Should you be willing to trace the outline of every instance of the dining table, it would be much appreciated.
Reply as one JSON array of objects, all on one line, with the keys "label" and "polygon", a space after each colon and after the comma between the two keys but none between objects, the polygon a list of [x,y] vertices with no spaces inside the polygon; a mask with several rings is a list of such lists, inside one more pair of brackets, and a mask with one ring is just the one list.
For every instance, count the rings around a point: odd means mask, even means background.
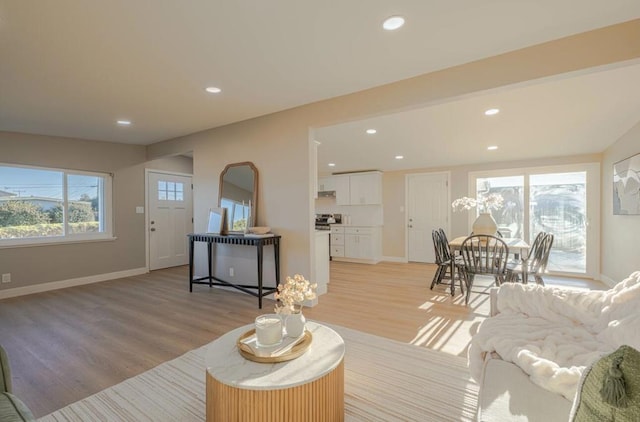
[{"label": "dining table", "polygon": [[[520,263],[520,256],[527,256],[530,248],[530,245],[522,239],[518,238],[499,238],[508,246],[509,254],[514,256],[514,260]],[[449,241],[449,246],[452,254],[451,265],[452,280],[454,278],[455,264],[455,256],[460,250],[464,241],[469,236],[460,236]],[[522,265],[523,280],[527,280],[528,275],[527,270],[527,265]]]}]

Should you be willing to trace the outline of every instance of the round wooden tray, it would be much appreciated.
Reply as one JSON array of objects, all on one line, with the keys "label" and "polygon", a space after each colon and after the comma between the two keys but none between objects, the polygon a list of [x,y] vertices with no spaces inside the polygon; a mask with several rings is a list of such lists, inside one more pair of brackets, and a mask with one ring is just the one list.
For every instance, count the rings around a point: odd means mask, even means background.
[{"label": "round wooden tray", "polygon": [[303,338],[288,351],[282,355],[270,357],[266,356],[256,356],[253,352],[250,346],[248,346],[241,341],[255,334],[255,329],[251,329],[239,337],[237,341],[237,347],[240,354],[245,358],[252,361],[260,363],[276,363],[288,361],[296,358],[304,354],[309,347],[312,341],[312,335],[310,331],[305,330]]}]

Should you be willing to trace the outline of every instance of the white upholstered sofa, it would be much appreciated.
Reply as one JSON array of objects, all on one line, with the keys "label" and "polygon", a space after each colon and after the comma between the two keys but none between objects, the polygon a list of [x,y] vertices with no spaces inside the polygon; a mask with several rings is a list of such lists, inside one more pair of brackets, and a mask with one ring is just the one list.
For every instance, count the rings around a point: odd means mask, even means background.
[{"label": "white upholstered sofa", "polygon": [[602,291],[581,291],[508,283],[491,291],[491,317],[483,322],[474,336],[469,351],[469,364],[472,375],[481,385],[478,409],[478,420],[483,422],[504,421],[542,421],[547,422],[568,421],[580,377],[587,366],[625,343],[640,350],[640,277],[640,272],[636,272],[610,290]]}]

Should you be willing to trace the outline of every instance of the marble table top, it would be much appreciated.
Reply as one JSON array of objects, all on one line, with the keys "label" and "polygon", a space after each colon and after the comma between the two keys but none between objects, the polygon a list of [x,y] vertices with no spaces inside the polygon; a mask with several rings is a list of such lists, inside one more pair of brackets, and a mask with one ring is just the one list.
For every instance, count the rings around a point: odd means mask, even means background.
[{"label": "marble table top", "polygon": [[256,390],[269,390],[290,388],[311,382],[329,373],[338,366],[344,357],[345,347],[343,339],[332,329],[312,321],[307,321],[306,327],[312,334],[313,338],[309,349],[301,356],[290,361],[272,364],[253,362],[242,357],[237,349],[236,342],[241,335],[253,328],[253,324],[249,324],[230,331],[213,342],[207,348],[205,359],[207,372],[219,382],[237,388]]}]

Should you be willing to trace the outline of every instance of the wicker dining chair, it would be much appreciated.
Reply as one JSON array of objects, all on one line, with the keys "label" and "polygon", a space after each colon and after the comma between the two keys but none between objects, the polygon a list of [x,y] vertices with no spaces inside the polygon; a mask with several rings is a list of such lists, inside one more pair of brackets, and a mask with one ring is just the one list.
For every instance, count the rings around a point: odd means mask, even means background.
[{"label": "wicker dining chair", "polygon": [[466,238],[461,245],[461,253],[464,264],[460,268],[464,278],[466,286],[466,292],[465,303],[468,304],[473,283],[476,275],[484,275],[493,276],[496,284],[499,286],[505,279],[509,249],[505,242],[499,237],[488,235],[473,235]]}]

